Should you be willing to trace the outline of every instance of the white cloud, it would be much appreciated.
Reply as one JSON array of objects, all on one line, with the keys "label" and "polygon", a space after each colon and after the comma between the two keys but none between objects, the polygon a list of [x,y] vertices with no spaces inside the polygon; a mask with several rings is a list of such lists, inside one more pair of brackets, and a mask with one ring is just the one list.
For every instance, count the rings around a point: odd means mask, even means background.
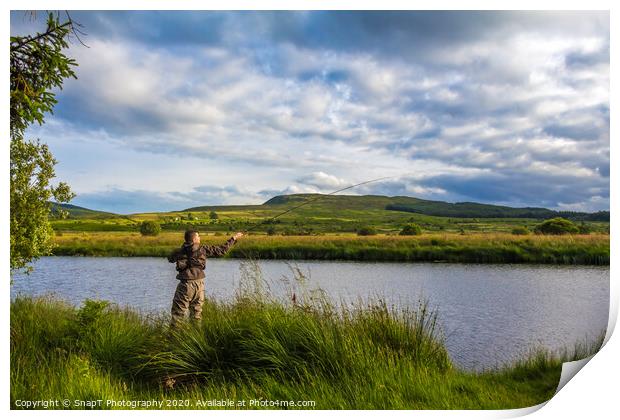
[{"label": "white cloud", "polygon": [[313,186],[319,189],[336,189],[344,187],[350,184],[343,179],[337,177],[333,175],[328,174],[324,172],[318,171],[320,172],[314,172],[310,174],[297,179],[297,182],[308,185]]},{"label": "white cloud", "polygon": [[[444,175],[465,177],[478,172],[504,177],[555,177],[556,182],[563,182],[564,203],[582,199],[570,186],[586,180],[593,189],[609,183],[609,88],[608,31],[599,25],[600,16],[578,19],[571,15],[543,18],[535,14],[522,14],[495,28],[494,37],[480,28],[465,30],[465,39],[440,38],[427,48],[414,36],[409,44],[404,31],[382,50],[373,49],[372,30],[355,48],[300,41],[293,27],[293,35],[269,38],[271,21],[251,16],[266,38],[252,38],[255,33],[230,14],[221,23],[230,37],[189,46],[150,42],[136,36],[131,39],[111,33],[109,28],[88,38],[89,50],[77,45],[70,49],[79,63],[78,81],[68,80],[59,96],[57,115],[48,118],[49,126],[44,131],[50,144],[66,144],[67,129],[94,140],[94,152],[103,143],[128,150],[125,161],[117,152],[111,165],[93,163],[97,168],[92,188],[70,171],[68,182],[79,184],[84,192],[93,192],[108,184],[136,191],[150,190],[132,179],[138,167],[148,173],[145,162],[136,162],[136,154],[165,167],[165,157],[170,157],[169,183],[180,182],[187,192],[204,183],[190,180],[179,168],[181,159],[191,158],[208,166],[217,184],[238,185],[238,191],[220,191],[203,199],[257,201],[265,195],[254,191],[318,192],[381,176],[416,172],[419,180]],[[464,195],[449,185],[409,184],[384,190],[429,197]],[[608,188],[598,195],[607,198]]]}]

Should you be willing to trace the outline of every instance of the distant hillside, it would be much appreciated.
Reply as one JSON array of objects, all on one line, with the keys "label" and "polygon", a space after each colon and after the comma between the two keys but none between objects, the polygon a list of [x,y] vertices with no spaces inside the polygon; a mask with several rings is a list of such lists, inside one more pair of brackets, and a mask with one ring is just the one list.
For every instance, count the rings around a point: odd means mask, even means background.
[{"label": "distant hillside", "polygon": [[[293,194],[276,196],[260,205],[222,205],[198,206],[185,209],[180,212],[208,212],[212,211],[230,213],[247,212],[257,215],[264,212],[282,211],[311,200],[294,214],[309,216],[334,217],[348,211],[360,211],[401,212],[414,213],[427,216],[461,218],[546,219],[556,217],[563,217],[577,221],[610,222],[610,211],[600,211],[594,213],[559,211],[536,207],[528,207],[518,208],[471,202],[452,203],[440,201],[425,200],[408,196],[352,195]],[[78,219],[101,219],[121,217],[127,217],[111,213],[94,210],[69,204],[52,203],[52,216],[61,208],[69,213],[69,218]]]},{"label": "distant hillside", "polygon": [[[517,208],[502,206],[469,202],[452,203],[440,201],[425,200],[412,197],[402,196],[391,197],[372,195],[357,196],[347,195],[332,195],[323,197],[308,206],[331,207],[335,209],[381,209],[422,214],[431,216],[467,218],[523,218],[544,219],[556,217],[562,217],[582,221],[610,221],[610,211],[601,211],[593,213],[562,211],[556,211],[544,208],[532,207]],[[318,198],[319,194],[294,194],[277,196],[270,199],[263,205],[295,205],[314,198]]]},{"label": "distant hillside", "polygon": [[[249,229],[273,235],[309,235],[329,233],[353,233],[370,226],[380,233],[393,234],[400,232],[407,223],[416,223],[426,232],[511,232],[517,227],[532,230],[544,219],[561,216],[585,223],[592,232],[609,233],[609,212],[588,213],[560,212],[542,208],[516,208],[476,203],[453,203],[426,200],[403,196],[392,197],[376,195],[356,196],[352,195],[294,194],[275,196],[263,204],[253,205],[198,206],[179,211],[137,213],[126,215],[103,212],[72,205],[53,204],[52,225],[56,231],[79,232],[136,231],[138,224],[146,220],[157,221],[164,231],[181,231],[191,228],[204,232],[222,233]],[[69,218],[61,218],[53,214],[61,208],[69,213]]]},{"label": "distant hillside", "polygon": [[92,219],[103,218],[107,218],[116,216],[116,214],[108,212],[104,212],[90,209],[70,204],[59,203],[51,202],[51,216],[54,217],[58,216],[60,208],[68,213],[68,218],[87,218]]},{"label": "distant hillside", "polygon": [[[293,194],[289,195],[284,195],[276,196],[265,202],[263,205],[280,205],[293,206],[309,200],[317,200],[307,206],[313,207],[330,208],[336,210],[342,209],[355,210],[381,210],[385,209],[387,205],[394,203],[395,197],[390,197],[378,195],[333,195],[311,194]],[[411,200],[418,200],[414,198],[405,197]]]},{"label": "distant hillside", "polygon": [[200,206],[188,208],[178,211],[183,212],[198,212],[221,211],[241,211],[256,210],[260,210],[264,208],[264,204],[262,205],[214,205]]}]

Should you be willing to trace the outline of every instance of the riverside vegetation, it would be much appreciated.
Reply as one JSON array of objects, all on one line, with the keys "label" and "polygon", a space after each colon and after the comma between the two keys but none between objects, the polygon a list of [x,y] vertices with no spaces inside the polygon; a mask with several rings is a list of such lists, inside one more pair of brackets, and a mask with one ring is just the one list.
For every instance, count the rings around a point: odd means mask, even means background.
[{"label": "riverside vegetation", "polygon": [[[328,234],[317,236],[288,236],[250,235],[245,237],[229,252],[228,256],[240,258],[390,261],[435,261],[469,263],[536,263],[609,265],[609,234],[599,234],[555,236],[551,235],[516,235],[508,233],[474,233],[465,235],[453,233],[427,233],[414,236],[387,235],[359,236],[352,234]],[[164,257],[182,241],[182,232],[163,232],[157,236],[144,236],[135,232],[56,232],[54,255],[109,256],[145,256]],[[202,236],[203,243],[214,244],[222,242],[226,237],[212,234]]]},{"label": "riverside vegetation", "polygon": [[[326,196],[274,220],[270,218],[314,196],[302,195],[277,196],[261,205],[200,207],[177,212],[118,215],[65,205],[61,207],[70,214],[67,219],[56,218],[51,222],[55,232],[53,255],[121,256],[164,256],[180,243],[181,232],[188,228],[200,231],[207,240],[215,243],[224,239],[213,237],[228,235],[236,231],[253,229],[230,253],[230,257],[274,259],[326,259],[381,261],[439,261],[469,263],[609,264],[609,212],[587,213],[556,212],[545,209],[528,208],[520,209],[471,203],[454,204],[421,200],[409,197],[361,196]],[[545,224],[538,218],[550,217],[553,222]],[[559,219],[558,215],[568,217],[573,220]],[[564,232],[568,235],[546,235]]]},{"label": "riverside vegetation", "polygon": [[[86,300],[80,309],[49,297],[19,297],[11,302],[11,350],[10,355],[11,408],[19,408],[16,401],[61,399],[89,401],[94,400],[175,400],[184,402],[166,408],[210,408],[196,406],[197,400],[314,401],[314,405],[285,408],[350,409],[502,409],[526,407],[541,403],[553,397],[560,377],[562,362],[586,357],[599,349],[602,339],[590,344],[581,343],[572,350],[559,353],[537,350],[515,362],[492,371],[466,372],[453,365],[436,322],[438,314],[424,301],[415,309],[389,307],[382,299],[337,306],[318,291],[304,291],[293,301],[275,300],[260,285],[259,275],[241,285],[234,300],[227,302],[207,300],[203,310],[203,320],[198,324],[188,323],[178,330],[169,330],[167,317],[148,316],[101,301]],[[266,404],[247,408],[270,408]]]},{"label": "riverside vegetation", "polygon": [[[609,233],[609,212],[587,213],[555,212],[550,210],[530,208],[520,209],[472,203],[459,203],[455,204],[429,201],[408,197],[362,196],[323,196],[318,200],[314,194],[296,194],[275,197],[261,205],[211,206],[193,208],[181,211],[120,215],[91,210],[71,205],[53,206],[52,225],[55,231],[138,231],[142,221],[156,221],[164,231],[180,231],[189,227],[205,232],[230,232],[251,229],[255,231],[275,235],[313,235],[331,233],[355,233],[362,229],[369,228],[380,234],[398,234],[407,224],[414,223],[427,233],[464,233],[500,232],[509,233],[516,227],[525,227],[532,231],[544,220],[559,217],[567,218],[592,232]],[[269,220],[282,212],[310,200],[317,200],[273,220]],[[60,210],[67,211],[69,218],[62,219],[56,216]]]}]

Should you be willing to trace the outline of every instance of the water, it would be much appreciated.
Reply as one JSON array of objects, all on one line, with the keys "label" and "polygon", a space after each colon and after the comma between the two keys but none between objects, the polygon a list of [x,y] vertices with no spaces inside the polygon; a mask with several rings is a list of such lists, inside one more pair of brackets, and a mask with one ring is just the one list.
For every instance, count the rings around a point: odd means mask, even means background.
[{"label": "water", "polygon": [[[294,265],[310,278],[305,287],[309,290],[320,288],[337,301],[350,302],[369,298],[384,297],[389,304],[416,307],[420,299],[428,299],[432,308],[438,309],[440,325],[446,337],[446,344],[454,361],[462,368],[476,370],[495,367],[519,357],[536,347],[558,350],[585,339],[593,339],[606,329],[609,309],[609,267],[517,265],[434,264],[430,263],[381,263],[326,261],[295,261]],[[31,275],[16,275],[11,290],[11,299],[19,294],[38,295],[51,294],[78,305],[86,298],[104,299],[136,308],[147,313],[168,311],[177,282],[173,265],[160,258],[47,257],[38,261]],[[241,260],[227,259],[210,259],[207,265],[206,293],[210,297],[225,300],[232,298],[242,279]],[[272,294],[284,298],[291,286],[299,293],[299,285],[285,283],[282,278],[294,279],[293,274],[287,262],[265,260],[258,263],[264,277],[269,280]]]}]

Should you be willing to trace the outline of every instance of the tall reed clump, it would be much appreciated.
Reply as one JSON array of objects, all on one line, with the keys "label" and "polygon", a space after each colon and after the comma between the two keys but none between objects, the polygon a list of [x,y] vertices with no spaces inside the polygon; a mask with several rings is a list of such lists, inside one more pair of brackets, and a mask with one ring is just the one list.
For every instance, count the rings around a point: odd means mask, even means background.
[{"label": "tall reed clump", "polygon": [[[246,278],[233,302],[226,303],[210,301],[203,307],[203,321],[172,332],[164,350],[150,356],[143,368],[143,373],[153,379],[159,377],[173,378],[180,382],[193,382],[211,379],[252,378],[268,375],[295,381],[306,381],[318,377],[334,381],[353,377],[364,380],[383,363],[396,359],[413,366],[433,367],[439,371],[451,369],[450,359],[438,333],[435,316],[424,302],[417,311],[391,309],[382,301],[366,306],[337,306],[323,295],[303,288],[294,301],[284,302],[272,297],[265,289],[267,283],[259,276],[254,275]],[[252,267],[255,274],[258,267]],[[299,277],[296,282],[304,281]]]}]

